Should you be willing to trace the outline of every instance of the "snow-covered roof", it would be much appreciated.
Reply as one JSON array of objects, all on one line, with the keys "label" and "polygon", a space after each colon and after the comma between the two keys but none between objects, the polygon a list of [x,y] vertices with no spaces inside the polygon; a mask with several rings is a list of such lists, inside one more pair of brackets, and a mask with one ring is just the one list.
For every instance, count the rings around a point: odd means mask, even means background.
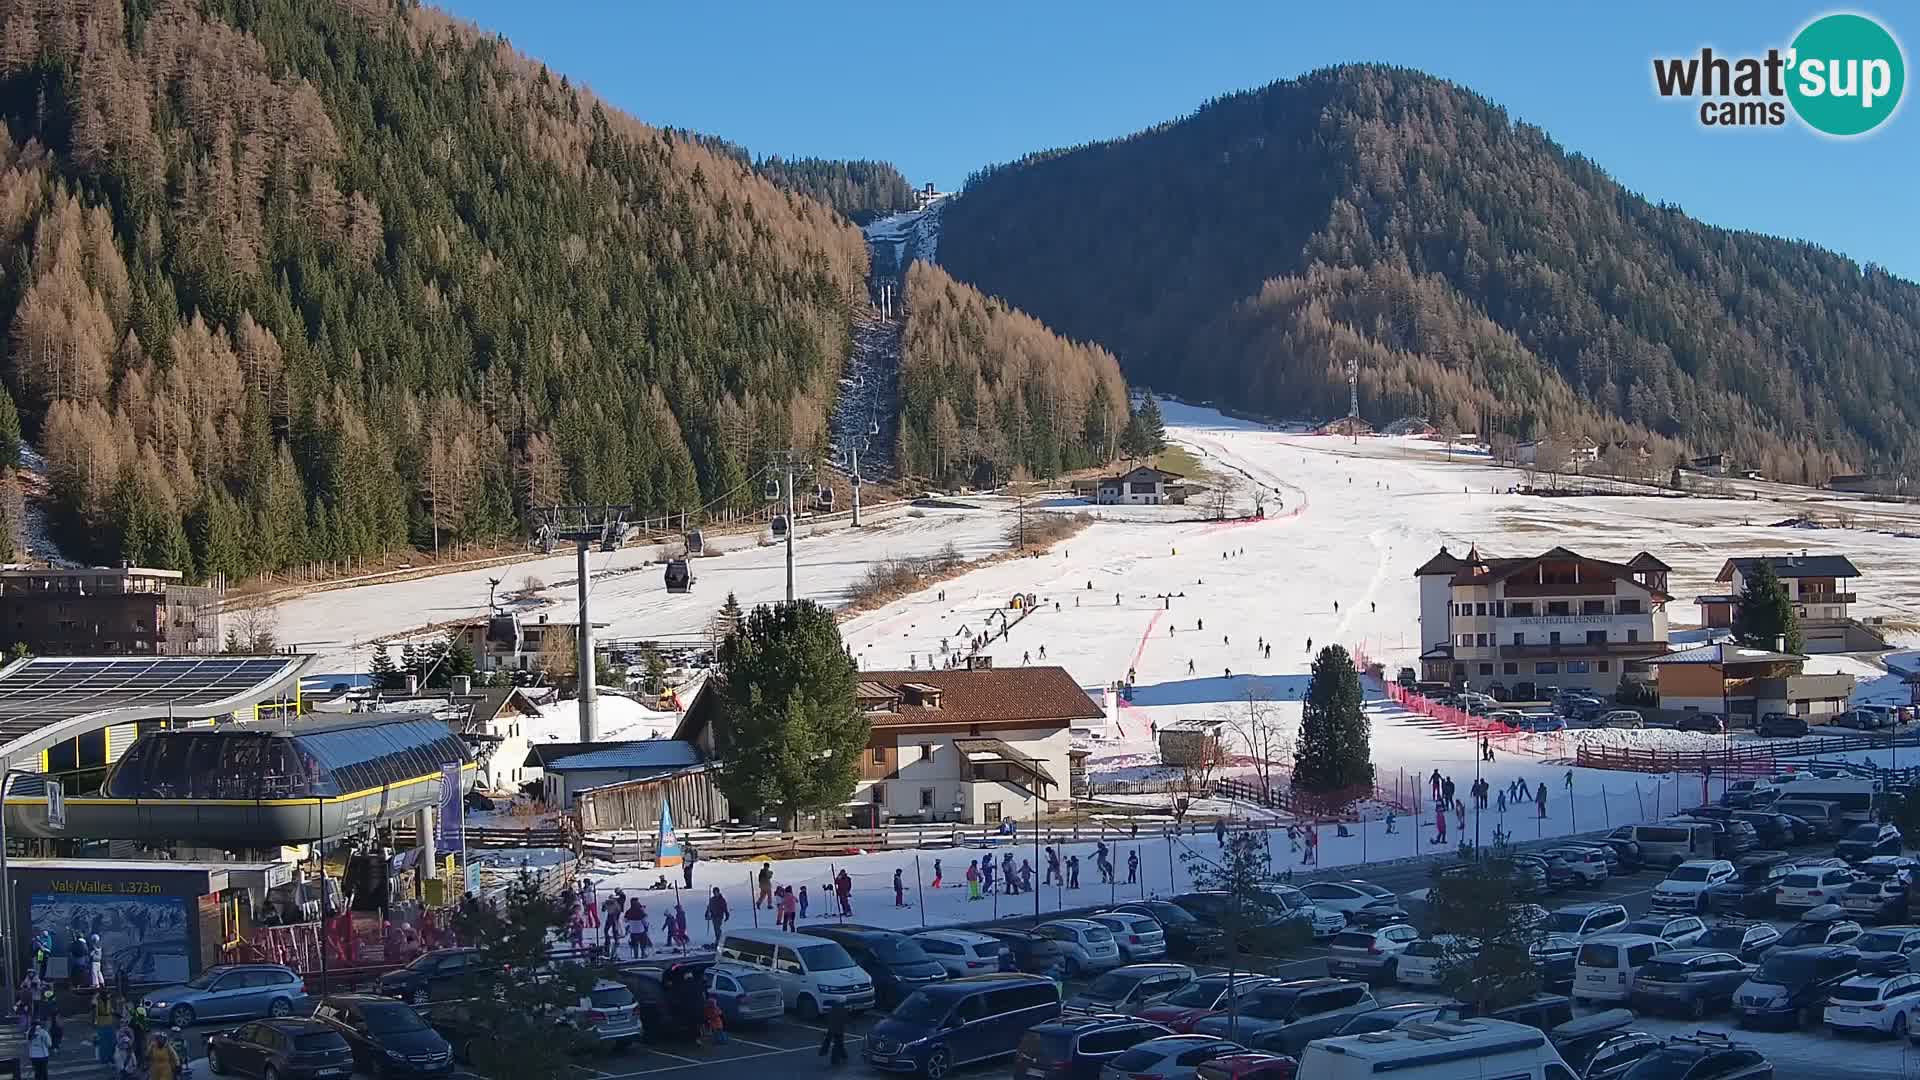
[{"label": "snow-covered roof", "polygon": [[1674,652],[1645,660],[1649,664],[1706,664],[1710,665],[1751,663],[1804,661],[1804,655],[1753,648],[1725,643],[1717,643]]},{"label": "snow-covered roof", "polygon": [[556,755],[552,746],[535,746],[532,755],[538,757],[547,771],[556,772],[595,770],[682,768],[702,764],[700,751],[689,742],[667,739],[657,739],[615,744],[573,744]]}]

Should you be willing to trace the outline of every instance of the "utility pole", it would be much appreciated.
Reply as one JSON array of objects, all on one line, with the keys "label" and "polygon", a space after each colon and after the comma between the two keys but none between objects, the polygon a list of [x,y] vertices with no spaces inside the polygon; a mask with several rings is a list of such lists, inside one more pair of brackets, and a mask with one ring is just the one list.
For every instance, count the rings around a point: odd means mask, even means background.
[{"label": "utility pole", "polygon": [[624,542],[631,528],[625,518],[632,508],[626,505],[571,505],[540,508],[534,511],[542,523],[537,531],[546,539],[572,541],[577,549],[577,596],[579,619],[576,637],[580,742],[589,743],[597,741],[597,687],[589,597],[591,585],[588,553],[597,544],[602,552],[613,552]]}]

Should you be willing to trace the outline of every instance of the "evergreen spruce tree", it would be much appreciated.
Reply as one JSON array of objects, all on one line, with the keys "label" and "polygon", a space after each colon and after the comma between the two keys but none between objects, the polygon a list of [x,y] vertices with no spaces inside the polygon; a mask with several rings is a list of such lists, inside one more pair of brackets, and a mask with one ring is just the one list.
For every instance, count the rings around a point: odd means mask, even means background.
[{"label": "evergreen spruce tree", "polygon": [[756,607],[720,647],[716,679],[720,713],[713,725],[716,746],[717,786],[733,806],[751,814],[776,813],[785,819],[801,811],[841,807],[854,790],[859,758],[866,748],[871,726],[855,705],[856,666],[846,654],[833,613],[810,600]]},{"label": "evergreen spruce tree", "polygon": [[1462,866],[1455,864],[1437,868],[1429,898],[1429,914],[1435,933],[1445,937],[1440,973],[1441,987],[1457,1000],[1477,1005],[1479,1014],[1529,999],[1540,989],[1540,976],[1529,949],[1544,930],[1524,900],[1517,869],[1506,852],[1496,847],[1494,855]]},{"label": "evergreen spruce tree", "polygon": [[14,399],[4,386],[0,386],[0,469],[10,469],[18,466],[22,437],[21,423]]},{"label": "evergreen spruce tree", "polygon": [[1341,645],[1327,645],[1316,656],[1306,693],[1292,786],[1310,794],[1335,793],[1373,782],[1369,722],[1363,712],[1361,686],[1351,657]]},{"label": "evergreen spruce tree", "polygon": [[398,673],[386,645],[382,644],[377,646],[369,671],[374,690],[393,690],[399,685]]},{"label": "evergreen spruce tree", "polygon": [[1735,641],[1752,648],[1774,650],[1784,641],[1784,651],[1796,653],[1802,650],[1804,642],[1786,586],[1778,577],[1770,561],[1761,560],[1751,574],[1746,575],[1739,602],[1739,611],[1732,628]]},{"label": "evergreen spruce tree", "polygon": [[1160,408],[1154,395],[1149,391],[1144,397],[1141,407],[1135,414],[1138,420],[1141,456],[1148,456],[1159,453],[1166,448],[1165,426]]},{"label": "evergreen spruce tree", "polygon": [[410,640],[402,646],[398,675],[403,677],[409,675],[414,676],[417,680],[422,670],[422,660],[419,651]]}]

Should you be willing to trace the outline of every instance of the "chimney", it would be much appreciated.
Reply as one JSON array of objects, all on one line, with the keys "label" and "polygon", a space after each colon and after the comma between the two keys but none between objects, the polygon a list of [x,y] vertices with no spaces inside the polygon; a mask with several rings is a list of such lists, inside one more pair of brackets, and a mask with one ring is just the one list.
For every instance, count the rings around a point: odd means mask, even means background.
[{"label": "chimney", "polygon": [[454,696],[469,696],[472,690],[471,677],[466,675],[451,676],[451,691]]},{"label": "chimney", "polygon": [[549,614],[541,613],[538,620],[540,624],[546,624],[549,620]]},{"label": "chimney", "polygon": [[410,673],[406,676],[405,685],[405,691],[408,696],[416,696],[418,693],[418,675]]}]

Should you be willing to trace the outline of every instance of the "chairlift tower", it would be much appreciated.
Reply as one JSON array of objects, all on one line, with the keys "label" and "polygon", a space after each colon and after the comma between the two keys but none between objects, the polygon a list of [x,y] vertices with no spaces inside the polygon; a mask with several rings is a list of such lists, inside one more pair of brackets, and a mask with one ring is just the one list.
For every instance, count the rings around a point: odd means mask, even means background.
[{"label": "chairlift tower", "polygon": [[768,485],[769,501],[776,501],[780,497],[779,486],[784,478],[785,515],[786,600],[790,605],[794,600],[794,536],[796,523],[795,512],[795,485],[799,479],[811,479],[816,470],[798,450],[786,449],[771,452],[767,468],[774,478]]},{"label": "chairlift tower", "polygon": [[596,545],[604,552],[612,552],[623,544],[631,528],[626,519],[632,508],[627,505],[581,505],[544,506],[535,510],[539,536],[554,541],[570,541],[575,545],[577,561],[577,594],[579,621],[576,637],[580,741],[585,743],[597,742],[597,696],[592,625],[589,607],[590,581],[588,554]]}]

